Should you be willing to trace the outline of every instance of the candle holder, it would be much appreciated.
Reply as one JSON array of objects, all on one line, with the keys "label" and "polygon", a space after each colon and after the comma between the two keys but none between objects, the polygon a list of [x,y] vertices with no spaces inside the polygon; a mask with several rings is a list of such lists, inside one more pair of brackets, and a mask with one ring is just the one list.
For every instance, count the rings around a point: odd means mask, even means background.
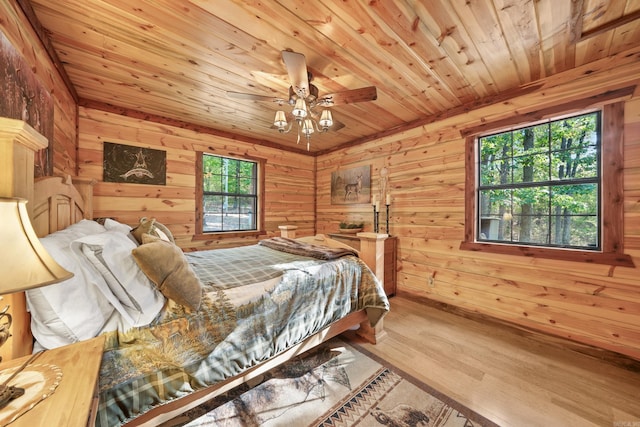
[{"label": "candle holder", "polygon": [[377,233],[379,232],[379,213],[377,210],[375,205],[373,206],[374,226],[374,232]]},{"label": "candle holder", "polygon": [[386,233],[390,236],[391,236],[389,228],[389,218],[390,204],[386,204]]}]

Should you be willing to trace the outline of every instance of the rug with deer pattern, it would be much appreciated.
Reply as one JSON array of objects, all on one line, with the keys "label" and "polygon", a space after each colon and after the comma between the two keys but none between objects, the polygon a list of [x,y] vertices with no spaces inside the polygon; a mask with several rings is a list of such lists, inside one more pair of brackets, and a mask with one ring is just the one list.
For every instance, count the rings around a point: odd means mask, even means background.
[{"label": "rug with deer pattern", "polygon": [[186,426],[190,427],[275,426],[297,427],[302,426],[387,426],[394,427],[417,426],[460,427],[495,426],[495,424],[393,367],[384,366],[365,353],[364,349],[358,349],[337,338],[333,339],[269,372],[257,381],[243,385],[188,412],[162,425],[166,427]]}]

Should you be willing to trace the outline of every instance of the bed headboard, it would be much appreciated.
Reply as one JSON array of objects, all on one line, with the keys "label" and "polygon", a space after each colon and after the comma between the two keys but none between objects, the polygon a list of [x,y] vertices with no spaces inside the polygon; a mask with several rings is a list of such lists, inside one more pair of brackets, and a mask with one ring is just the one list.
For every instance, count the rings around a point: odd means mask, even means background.
[{"label": "bed headboard", "polygon": [[[91,219],[93,214],[92,203],[94,180],[79,179],[68,177],[46,177],[34,179],[33,198],[29,200],[32,224],[37,235],[41,237],[62,229],[84,218]],[[5,359],[15,358],[31,353],[33,346],[33,339],[30,329],[30,316],[26,309],[25,297],[24,292],[6,295],[0,304],[10,304],[13,320],[11,328],[12,333],[10,351],[1,353]]]},{"label": "bed headboard", "polygon": [[92,201],[94,180],[85,180],[68,176],[64,177],[51,177],[37,178],[34,183],[34,198],[32,202],[32,224],[37,235],[41,237],[62,229],[83,219],[93,219],[93,208]]}]

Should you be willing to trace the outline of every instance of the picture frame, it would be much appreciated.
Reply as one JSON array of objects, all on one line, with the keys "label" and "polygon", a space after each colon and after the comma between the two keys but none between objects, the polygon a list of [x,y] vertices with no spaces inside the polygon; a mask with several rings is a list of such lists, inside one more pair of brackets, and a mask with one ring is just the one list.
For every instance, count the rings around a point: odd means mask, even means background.
[{"label": "picture frame", "polygon": [[103,182],[130,183],[160,185],[166,185],[166,151],[114,143],[108,142],[104,142],[103,149]]},{"label": "picture frame", "polygon": [[48,147],[36,151],[34,155],[34,177],[53,176],[54,132],[54,103],[51,95],[44,85],[33,71],[31,66],[25,61],[21,54],[0,30],[0,82],[4,82],[0,99],[0,117],[4,117],[24,121],[48,140]]},{"label": "picture frame", "polygon": [[331,175],[331,205],[363,204],[371,202],[371,166],[368,165],[359,167],[334,171]]}]

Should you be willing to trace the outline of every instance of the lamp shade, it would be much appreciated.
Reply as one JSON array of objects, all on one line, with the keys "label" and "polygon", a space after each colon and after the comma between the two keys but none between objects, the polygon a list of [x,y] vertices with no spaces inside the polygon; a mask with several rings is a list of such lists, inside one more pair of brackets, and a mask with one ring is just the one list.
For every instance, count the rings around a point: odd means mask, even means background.
[{"label": "lamp shade", "polygon": [[312,120],[308,119],[307,119],[303,121],[302,129],[302,133],[307,136],[308,136],[314,132],[314,128]]},{"label": "lamp shade", "polygon": [[39,240],[30,222],[26,208],[26,200],[18,198],[8,198],[0,197],[0,294],[11,293],[53,284],[70,278],[74,275],[61,267],[47,252]]},{"label": "lamp shade", "polygon": [[304,99],[300,98],[298,98],[295,103],[294,107],[292,111],[292,115],[297,119],[304,119],[307,115],[307,107]]},{"label": "lamp shade", "polygon": [[320,121],[319,119],[319,124],[323,129],[327,129],[333,125],[332,112],[328,109],[324,109],[321,114]]},{"label": "lamp shade", "polygon": [[278,112],[277,110],[274,120],[274,126],[278,128],[279,129],[283,129],[287,126],[287,122],[285,114],[285,112],[281,110],[279,110]]}]

